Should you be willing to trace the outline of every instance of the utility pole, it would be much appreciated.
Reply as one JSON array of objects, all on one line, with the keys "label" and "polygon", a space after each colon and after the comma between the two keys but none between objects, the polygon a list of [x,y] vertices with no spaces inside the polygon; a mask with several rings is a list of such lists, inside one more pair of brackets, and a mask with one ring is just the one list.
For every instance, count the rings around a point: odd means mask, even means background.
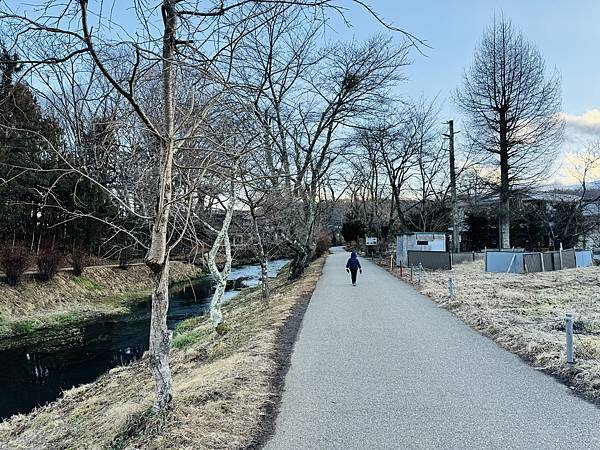
[{"label": "utility pole", "polygon": [[449,120],[447,123],[449,130],[448,134],[444,134],[444,136],[449,138],[449,149],[450,171],[451,192],[452,214],[452,253],[460,253],[460,234],[458,224],[458,208],[457,203],[456,180],[455,158],[454,149],[454,135],[458,133],[454,131],[454,124],[453,120]]}]

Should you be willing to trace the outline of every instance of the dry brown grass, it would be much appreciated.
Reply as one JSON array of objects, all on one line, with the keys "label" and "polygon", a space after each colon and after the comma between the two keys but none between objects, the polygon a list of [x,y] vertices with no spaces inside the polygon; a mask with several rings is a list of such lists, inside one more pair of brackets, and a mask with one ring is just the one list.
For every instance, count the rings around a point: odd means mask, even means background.
[{"label": "dry brown grass", "polygon": [[[536,368],[542,369],[562,379],[585,397],[595,402],[600,400],[600,266],[551,272],[527,274],[484,273],[483,261],[456,265],[452,271],[429,271],[423,276],[421,285],[418,289],[475,329],[492,338],[503,347],[521,356]],[[575,320],[575,344],[576,362],[571,368],[566,364],[564,316],[566,312],[573,312]],[[455,289],[455,300],[448,300],[448,280],[451,275]],[[405,270],[403,279],[409,283],[409,271]],[[416,274],[412,280],[416,287]]]},{"label": "dry brown grass", "polygon": [[[108,267],[100,267],[86,268],[80,278],[67,273],[59,273],[49,282],[28,281],[16,287],[0,284],[0,337],[30,332],[36,329],[63,325],[97,317],[101,315],[122,314],[128,312],[127,306],[132,298],[148,296],[150,287],[149,269],[145,266],[130,266],[127,270]],[[196,276],[200,271],[194,266],[174,261],[170,271],[172,281],[182,281]]]},{"label": "dry brown grass", "polygon": [[0,425],[0,442],[10,449],[82,448],[139,448],[160,449],[245,448],[255,443],[255,439],[263,432],[265,416],[276,398],[273,385],[277,370],[277,338],[285,322],[293,313],[295,305],[312,294],[324,261],[323,257],[310,266],[302,278],[290,284],[281,276],[273,284],[273,295],[268,303],[262,302],[258,290],[247,291],[224,308],[226,320],[231,329],[223,336],[216,335],[206,318],[195,318],[182,323],[176,332],[175,341],[179,343],[172,353],[173,382],[175,403],[173,410],[164,415],[154,416],[148,413],[152,403],[153,383],[147,369],[147,358],[128,366],[115,369],[93,383],[69,390],[62,398],[25,416],[16,416]]}]

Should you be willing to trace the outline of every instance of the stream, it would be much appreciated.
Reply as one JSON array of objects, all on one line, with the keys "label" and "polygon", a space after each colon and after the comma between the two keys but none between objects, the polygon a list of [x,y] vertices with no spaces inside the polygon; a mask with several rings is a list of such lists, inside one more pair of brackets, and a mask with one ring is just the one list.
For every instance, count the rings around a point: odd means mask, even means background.
[{"label": "stream", "polygon": [[[18,413],[26,413],[59,397],[63,391],[78,385],[91,382],[114,367],[130,363],[140,358],[148,348],[149,334],[149,314],[151,303],[149,297],[146,302],[141,302],[132,313],[112,320],[100,321],[68,329],[67,333],[54,340],[50,339],[43,349],[38,346],[24,346],[0,352],[0,420]],[[180,322],[190,317],[208,313],[214,283],[210,275],[171,290],[168,317],[168,325],[171,330]],[[244,288],[258,286],[260,278],[260,268],[257,264],[232,268],[223,302],[229,302]],[[274,260],[269,263],[269,276],[274,277],[289,260]]]}]

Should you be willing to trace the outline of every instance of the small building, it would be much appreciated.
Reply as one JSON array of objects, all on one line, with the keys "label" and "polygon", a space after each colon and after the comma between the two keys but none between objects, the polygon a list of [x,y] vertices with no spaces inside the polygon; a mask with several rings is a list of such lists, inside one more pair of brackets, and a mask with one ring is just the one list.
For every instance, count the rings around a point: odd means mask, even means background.
[{"label": "small building", "polygon": [[412,233],[404,233],[397,236],[396,243],[396,264],[400,266],[400,262],[407,267],[408,264],[408,250],[434,252],[447,252],[447,237],[446,233],[440,232],[414,232]]}]

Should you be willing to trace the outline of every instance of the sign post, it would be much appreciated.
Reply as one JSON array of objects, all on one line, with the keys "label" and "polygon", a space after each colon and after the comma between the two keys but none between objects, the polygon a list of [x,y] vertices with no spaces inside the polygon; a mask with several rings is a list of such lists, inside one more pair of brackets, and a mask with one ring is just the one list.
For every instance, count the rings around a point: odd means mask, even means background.
[{"label": "sign post", "polygon": [[365,243],[368,249],[368,253],[371,258],[373,257],[373,247],[377,246],[377,237],[373,237],[365,236]]},{"label": "sign post", "polygon": [[370,237],[366,236],[366,245],[369,246],[376,246],[378,241],[377,237]]}]

